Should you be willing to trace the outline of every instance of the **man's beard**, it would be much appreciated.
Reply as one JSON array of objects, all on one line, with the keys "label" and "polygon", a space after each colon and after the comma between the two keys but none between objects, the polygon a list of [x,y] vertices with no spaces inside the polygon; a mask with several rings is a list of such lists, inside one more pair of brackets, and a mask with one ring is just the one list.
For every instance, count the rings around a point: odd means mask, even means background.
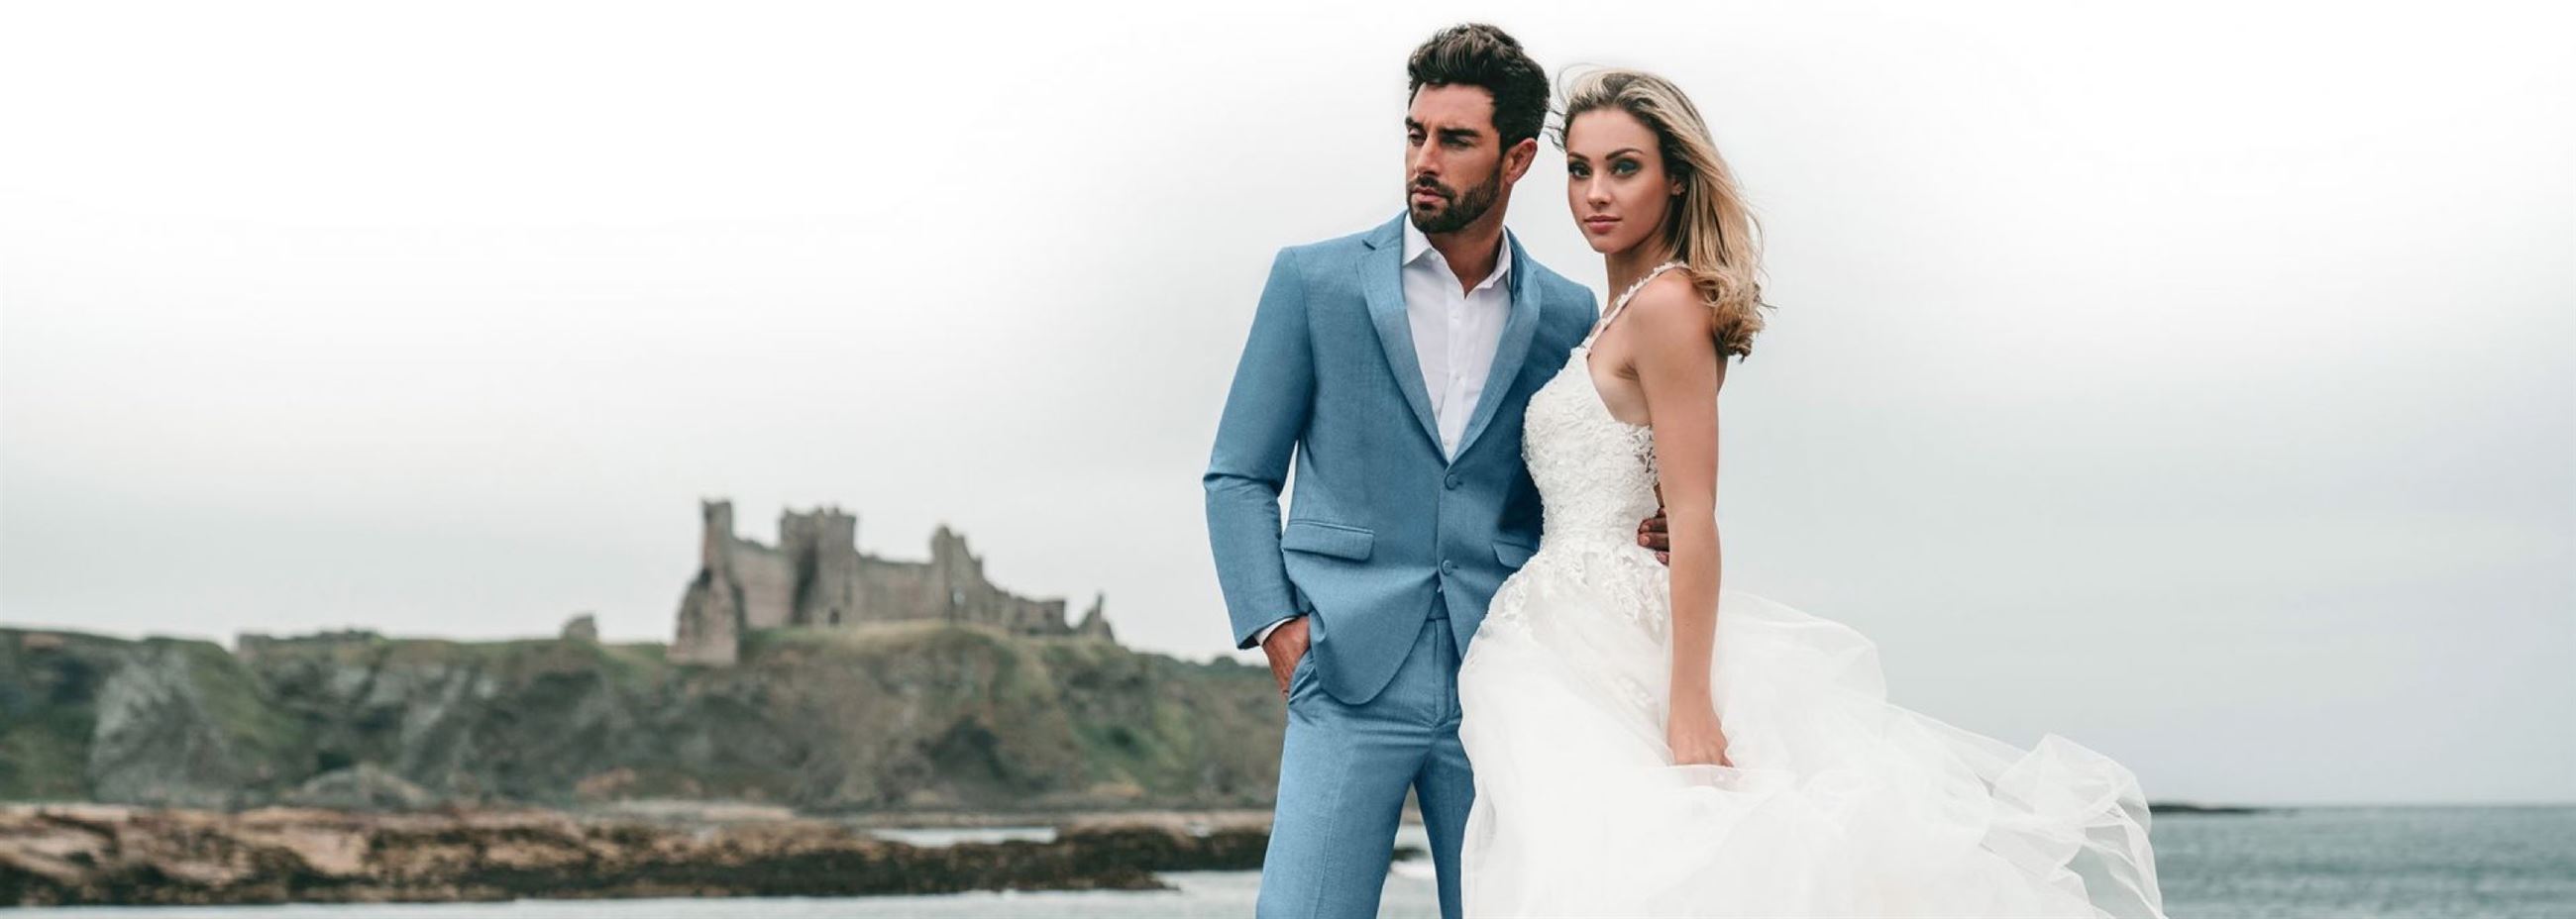
[{"label": "man's beard", "polygon": [[1409,215],[1416,228],[1427,235],[1454,232],[1484,216],[1499,200],[1502,181],[1501,171],[1497,168],[1484,184],[1470,189],[1463,195],[1432,181],[1420,181],[1408,186],[1408,197],[1412,191],[1423,190],[1437,192],[1447,203],[1446,207],[1427,215],[1422,204],[1409,207]]}]

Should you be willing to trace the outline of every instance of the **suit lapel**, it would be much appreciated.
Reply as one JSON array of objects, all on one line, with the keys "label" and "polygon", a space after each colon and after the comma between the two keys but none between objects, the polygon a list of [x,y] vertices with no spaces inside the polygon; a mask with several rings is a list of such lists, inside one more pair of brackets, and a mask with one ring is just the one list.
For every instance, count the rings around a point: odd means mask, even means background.
[{"label": "suit lapel", "polygon": [[[1430,438],[1436,453],[1440,448],[1438,429],[1424,386],[1421,367],[1411,334],[1401,275],[1402,232],[1399,224],[1390,220],[1367,238],[1368,250],[1363,253],[1359,266],[1361,286],[1381,345],[1397,385],[1424,433]],[[1399,214],[1397,221],[1407,219]]]},{"label": "suit lapel", "polygon": [[1510,400],[1511,388],[1528,354],[1540,322],[1539,285],[1526,281],[1532,272],[1525,252],[1507,235],[1513,261],[1508,283],[1510,290],[1510,314],[1501,335],[1487,380],[1457,452],[1461,457],[1470,450],[1498,413],[1500,406]]}]

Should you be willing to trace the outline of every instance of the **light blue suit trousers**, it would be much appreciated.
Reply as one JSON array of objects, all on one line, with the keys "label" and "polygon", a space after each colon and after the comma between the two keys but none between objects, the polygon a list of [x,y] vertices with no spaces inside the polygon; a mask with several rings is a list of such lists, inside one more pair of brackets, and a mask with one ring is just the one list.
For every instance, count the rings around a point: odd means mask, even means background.
[{"label": "light blue suit trousers", "polygon": [[1259,917],[1375,917],[1407,789],[1417,796],[1436,871],[1443,916],[1459,917],[1459,857],[1464,826],[1473,798],[1473,778],[1457,733],[1460,720],[1456,676],[1461,653],[1444,618],[1426,620],[1390,684],[1368,703],[1353,706],[1319,690],[1310,653],[1292,675],[1281,780],[1257,910]]}]

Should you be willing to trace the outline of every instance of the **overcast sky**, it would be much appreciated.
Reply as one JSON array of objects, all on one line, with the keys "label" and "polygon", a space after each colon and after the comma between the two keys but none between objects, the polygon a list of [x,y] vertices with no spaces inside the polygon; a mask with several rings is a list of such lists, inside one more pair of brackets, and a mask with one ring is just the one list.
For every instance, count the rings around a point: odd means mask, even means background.
[{"label": "overcast sky", "polygon": [[[1953,4],[1495,3],[1389,12],[1362,2],[1251,16],[1192,8],[1015,10],[938,3],[891,20],[846,5],[178,4],[10,4],[0,24],[0,621],[132,635],[365,628],[406,635],[541,635],[588,609],[613,639],[663,640],[696,560],[699,498],[730,497],[744,536],[773,541],[780,507],[837,504],[857,515],[864,550],[917,559],[940,522],[962,530],[1005,588],[1084,603],[1098,590],[1127,642],[1194,659],[1227,652],[1198,485],[1222,397],[1273,251],[1378,224],[1400,208],[1404,54],[1440,25],[1477,17],[1513,30],[1542,62],[1656,68],[1693,93],[1768,229],[1772,326],[1726,387],[1721,511],[1729,584],[1852,624],[1878,640],[1898,702],[2019,744],[2055,730],[2128,763],[2154,798],[2268,802],[2576,800],[2576,71],[2563,51],[2571,17],[2536,5]],[[1599,290],[1602,270],[1567,218],[1553,147],[1513,197],[1510,224],[1538,260]]]}]

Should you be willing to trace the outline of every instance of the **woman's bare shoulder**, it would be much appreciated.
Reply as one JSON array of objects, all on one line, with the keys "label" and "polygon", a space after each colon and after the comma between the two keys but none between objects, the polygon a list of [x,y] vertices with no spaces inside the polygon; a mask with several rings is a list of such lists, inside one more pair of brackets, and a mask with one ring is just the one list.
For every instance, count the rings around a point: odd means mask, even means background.
[{"label": "woman's bare shoulder", "polygon": [[1697,340],[1713,351],[1716,344],[1708,333],[1713,328],[1714,311],[1683,270],[1669,270],[1651,280],[1633,295],[1624,311],[1635,315],[1627,318],[1640,326],[1636,331],[1663,345],[1681,344],[1667,339],[1674,337]]}]

